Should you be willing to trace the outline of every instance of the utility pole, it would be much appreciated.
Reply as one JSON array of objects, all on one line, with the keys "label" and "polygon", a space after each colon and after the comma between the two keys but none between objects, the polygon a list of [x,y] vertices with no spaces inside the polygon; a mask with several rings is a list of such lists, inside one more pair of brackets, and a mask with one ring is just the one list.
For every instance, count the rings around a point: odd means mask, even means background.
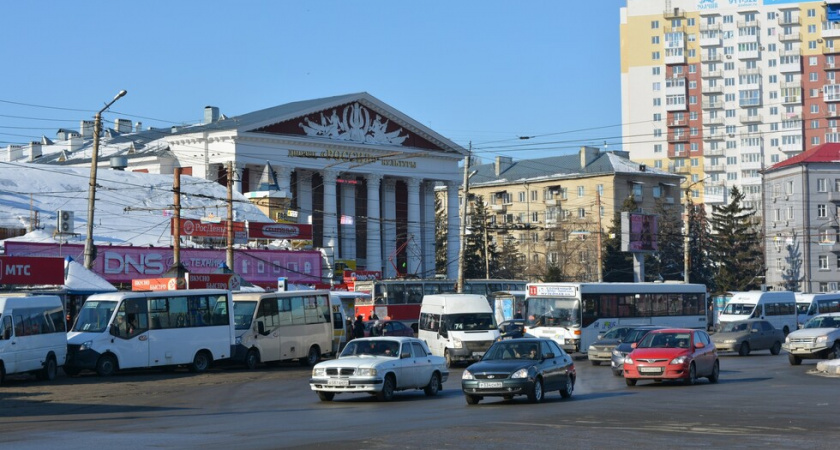
[{"label": "utility pole", "polygon": [[488,230],[487,219],[487,204],[483,202],[483,196],[482,198],[482,204],[484,205],[482,221],[483,223],[484,245],[485,272],[485,279],[489,279],[490,270],[489,255]]},{"label": "utility pole", "polygon": [[110,107],[115,102],[126,94],[127,90],[122,90],[108,103],[100,110],[96,113],[95,117],[93,143],[91,162],[91,167],[89,185],[89,195],[87,221],[87,233],[84,252],[84,267],[89,270],[92,268],[95,250],[93,242],[93,235],[94,215],[98,154],[100,141],[101,127],[101,119],[102,113]]},{"label": "utility pole", "polygon": [[229,269],[233,271],[234,269],[234,261],[233,246],[234,242],[233,221],[233,179],[234,175],[233,166],[233,162],[229,160],[227,172],[228,173],[227,182],[227,225],[226,229],[227,235],[226,258],[226,263]]},{"label": "utility pole", "polygon": [[596,213],[597,217],[597,280],[599,283],[603,281],[602,241],[602,237],[601,208],[601,203],[600,192],[596,190],[596,197],[597,209]]},{"label": "utility pole", "polygon": [[174,183],[173,187],[174,195],[173,208],[174,212],[173,231],[173,267],[180,268],[180,228],[181,224],[180,219],[180,209],[181,205],[180,198],[180,182],[181,168],[177,167],[174,170]]},{"label": "utility pole", "polygon": [[464,182],[463,180],[464,192],[463,201],[462,205],[460,237],[459,247],[458,270],[458,276],[456,290],[459,294],[464,292],[464,263],[465,251],[466,229],[467,208],[469,196],[469,176],[471,153],[471,141],[470,143],[468,153],[465,159],[464,170]]},{"label": "utility pole", "polygon": [[689,228],[690,224],[689,219],[689,212],[691,205],[690,196],[690,189],[692,185],[686,187],[685,196],[684,229],[684,282],[689,284],[690,280],[690,237]]}]

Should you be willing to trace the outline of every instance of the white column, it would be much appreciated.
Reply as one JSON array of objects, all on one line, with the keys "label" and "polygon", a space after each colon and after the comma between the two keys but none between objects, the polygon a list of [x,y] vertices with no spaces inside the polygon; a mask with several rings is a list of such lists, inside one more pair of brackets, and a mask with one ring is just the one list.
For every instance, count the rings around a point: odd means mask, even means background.
[{"label": "white column", "polygon": [[[332,279],[335,266],[335,259],[340,254],[338,244],[337,196],[336,195],[336,186],[337,172],[333,170],[324,170],[322,175],[323,177],[323,203],[324,207],[323,214],[323,247],[326,251],[328,264],[323,277]],[[325,274],[329,270],[329,275]]]},{"label": "white column", "polygon": [[342,251],[340,259],[357,260],[356,239],[356,223],[357,217],[355,208],[356,194],[356,185],[347,183],[343,183],[340,188],[341,190],[341,212],[343,216],[346,216],[353,220],[351,224],[340,224],[339,227],[341,235],[341,249]]},{"label": "white column", "polygon": [[394,278],[398,275],[395,268],[396,260],[391,261],[388,259],[396,249],[396,198],[395,191],[396,179],[388,178],[383,181],[384,186],[383,193],[383,218],[382,222],[383,234],[383,258],[385,270],[384,274],[384,278]]},{"label": "white column", "polygon": [[299,211],[298,223],[303,224],[312,224],[313,204],[312,173],[307,171],[297,170],[297,183],[298,187],[297,194],[297,203]]},{"label": "white column", "polygon": [[459,252],[460,238],[459,196],[459,183],[455,181],[449,181],[447,184],[447,273],[447,279],[456,280],[458,277]]},{"label": "white column", "polygon": [[383,270],[382,265],[382,241],[380,223],[381,219],[380,214],[380,186],[382,179],[382,175],[378,174],[369,174],[366,176],[367,182],[367,243],[366,270],[377,271]]},{"label": "white column", "polygon": [[287,196],[291,196],[291,178],[292,168],[287,166],[278,166],[275,170],[280,190],[286,193]]},{"label": "white column", "polygon": [[407,181],[407,232],[408,245],[406,247],[406,256],[407,264],[406,273],[411,275],[422,276],[422,272],[423,254],[421,250],[422,237],[421,230],[420,188],[421,180],[417,178],[410,178]]},{"label": "white column", "polygon": [[236,192],[242,193],[242,178],[244,175],[244,163],[234,161],[233,166],[234,175],[233,184],[233,190]]},{"label": "white column", "polygon": [[423,259],[422,278],[433,278],[435,274],[436,264],[435,231],[436,233],[435,197],[434,193],[435,185],[435,181],[426,181],[423,186],[422,205],[421,203],[423,220],[421,226],[423,238],[422,243]]}]

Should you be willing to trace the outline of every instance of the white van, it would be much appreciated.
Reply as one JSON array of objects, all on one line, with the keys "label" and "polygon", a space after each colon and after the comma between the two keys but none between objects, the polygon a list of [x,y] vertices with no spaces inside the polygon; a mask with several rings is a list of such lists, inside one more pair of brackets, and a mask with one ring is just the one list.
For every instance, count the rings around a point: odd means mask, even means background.
[{"label": "white van", "polygon": [[840,312],[840,292],[827,293],[807,294],[796,293],[796,303],[799,327],[800,327],[811,318],[819,314],[834,312]]},{"label": "white van", "polygon": [[40,379],[53,380],[56,376],[58,367],[65,365],[67,349],[65,313],[61,299],[57,296],[32,296],[28,297],[0,297],[0,385],[6,374],[25,373],[35,373]]},{"label": "white van", "polygon": [[468,294],[425,295],[422,301],[419,320],[418,337],[426,342],[433,355],[445,357],[448,368],[453,361],[472,361],[480,359],[499,336],[492,309],[484,295]]},{"label": "white van", "polygon": [[785,335],[798,328],[796,310],[796,298],[794,293],[790,291],[747,291],[730,293],[731,297],[720,314],[719,319],[720,323],[734,322],[751,318],[758,318],[767,320],[776,328],[782,330]]}]

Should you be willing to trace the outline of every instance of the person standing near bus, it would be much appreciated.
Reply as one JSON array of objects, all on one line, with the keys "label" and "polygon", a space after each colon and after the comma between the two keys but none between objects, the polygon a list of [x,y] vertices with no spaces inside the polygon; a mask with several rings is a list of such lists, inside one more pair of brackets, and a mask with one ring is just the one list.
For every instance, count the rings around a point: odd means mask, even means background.
[{"label": "person standing near bus", "polygon": [[354,332],[354,338],[362,338],[366,336],[364,336],[365,328],[364,323],[364,319],[363,315],[358,315],[353,328]]}]

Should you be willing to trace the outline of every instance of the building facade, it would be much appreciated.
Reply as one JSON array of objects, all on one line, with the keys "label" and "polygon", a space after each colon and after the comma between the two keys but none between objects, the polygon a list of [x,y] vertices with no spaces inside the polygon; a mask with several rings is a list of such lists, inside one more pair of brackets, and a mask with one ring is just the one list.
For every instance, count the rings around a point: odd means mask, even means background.
[{"label": "building facade", "polygon": [[559,267],[566,279],[576,281],[598,281],[602,264],[600,259],[599,242],[613,224],[616,212],[621,210],[625,200],[630,196],[634,199],[642,212],[654,214],[659,204],[666,209],[674,208],[677,215],[681,211],[679,186],[682,176],[631,161],[626,152],[616,151],[606,152],[594,147],[582,147],[579,152],[567,155],[517,161],[507,157],[496,157],[494,162],[470,168],[476,172],[470,179],[470,195],[481,198],[489,211],[489,237],[500,249],[503,239],[513,240],[525,262],[526,277],[533,279],[542,274],[549,265]]},{"label": "building facade", "polygon": [[840,84],[837,80],[840,69],[840,6],[837,1],[758,0],[629,0],[621,12],[621,73],[624,147],[634,160],[656,168],[684,175],[696,203],[721,204],[729,201],[728,190],[735,185],[746,194],[744,205],[762,212],[762,170],[824,143],[840,142]]},{"label": "building facade", "polygon": [[765,172],[765,219],[764,228],[766,239],[765,254],[767,264],[766,285],[778,290],[788,287],[801,292],[810,293],[837,291],[840,278],[840,244],[837,239],[840,226],[838,215],[840,204],[840,143],[830,143],[818,146],[773,166]]},{"label": "building facade", "polygon": [[[121,118],[103,133],[97,165],[105,170],[113,163],[119,169],[172,175],[177,167],[182,173],[227,184],[230,176],[235,193],[268,193],[252,195],[284,206],[285,212],[270,219],[313,225],[312,246],[322,250],[325,262],[324,282],[334,277],[336,268],[344,265],[360,270],[380,272],[387,278],[400,276],[433,277],[435,273],[435,227],[434,188],[444,184],[455,207],[462,175],[458,168],[466,150],[369,94],[360,93],[291,103],[228,118],[215,107],[206,107],[203,125],[144,130]],[[83,120],[79,132],[60,130],[54,141],[43,137],[42,142],[8,147],[0,159],[86,167],[91,166],[93,122]],[[455,208],[448,222],[450,260],[457,260],[459,217]],[[455,279],[458,266],[452,265],[446,275]]]}]

